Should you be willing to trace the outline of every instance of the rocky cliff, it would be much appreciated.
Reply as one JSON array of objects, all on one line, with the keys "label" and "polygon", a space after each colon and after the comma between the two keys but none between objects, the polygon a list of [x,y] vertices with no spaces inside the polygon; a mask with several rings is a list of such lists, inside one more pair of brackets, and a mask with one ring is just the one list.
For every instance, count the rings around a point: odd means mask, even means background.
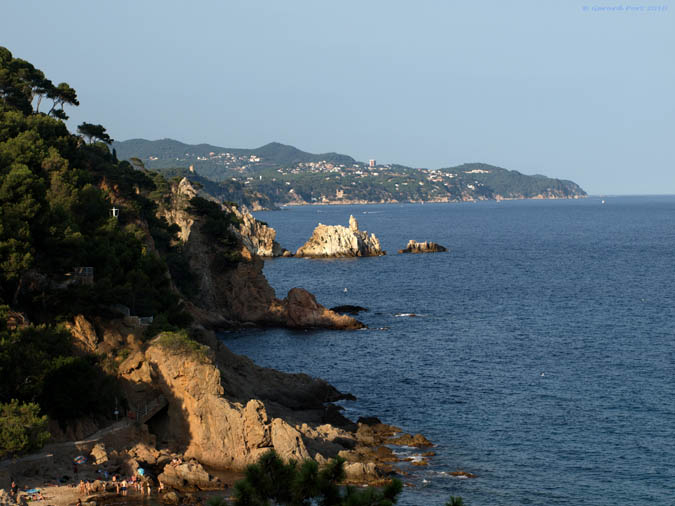
[{"label": "rocky cliff", "polygon": [[[291,289],[286,298],[281,300],[276,297],[274,291],[262,274],[263,262],[246,244],[255,250],[261,247],[273,253],[275,246],[269,241],[254,239],[255,235],[239,234],[238,261],[223,265],[223,259],[232,255],[233,251],[227,251],[223,245],[216,242],[204,232],[205,218],[197,215],[191,210],[190,201],[198,192],[186,178],[172,188],[171,205],[161,211],[163,217],[180,227],[180,237],[184,244],[185,253],[196,282],[197,294],[187,301],[186,306],[197,322],[207,327],[214,328],[230,327],[243,324],[294,327],[321,327],[343,329],[354,329],[364,327],[361,323],[351,317],[337,314],[318,304],[312,295],[300,288]],[[250,215],[241,212],[238,216],[250,231],[263,230],[274,231],[261,224],[254,224]],[[223,205],[224,212],[229,210]]]},{"label": "rocky cliff", "polygon": [[237,227],[232,227],[232,229],[242,242],[245,247],[253,254],[262,257],[275,257],[282,256],[289,253],[276,242],[276,231],[271,227],[255,219],[246,208],[240,209],[236,206],[226,206],[226,208],[238,218],[240,222]]},{"label": "rocky cliff", "polygon": [[[222,204],[223,209],[235,215],[239,223],[231,228],[251,254],[263,257],[275,257],[284,255],[287,250],[281,247],[276,240],[276,231],[271,227],[255,219],[245,207],[240,209],[237,205]],[[186,178],[182,178],[178,184],[172,188],[169,206],[164,206],[159,213],[170,223],[174,223],[180,227],[179,237],[185,243],[189,238],[195,219],[194,215],[189,212],[189,202],[193,197],[200,196],[215,201],[212,197],[196,188],[192,182]]]},{"label": "rocky cliff", "polygon": [[359,230],[358,221],[351,215],[348,228],[340,225],[331,226],[319,224],[308,241],[296,251],[296,256],[301,257],[352,257],[377,256],[386,254],[381,248],[379,241],[373,233],[369,236],[366,231]]},{"label": "rocky cliff", "polygon": [[146,421],[150,431],[159,446],[167,446],[171,451],[218,469],[241,470],[269,449],[273,449],[285,459],[313,459],[320,463],[339,456],[349,461],[346,467],[349,480],[356,482],[374,482],[382,479],[397,459],[390,450],[380,446],[388,444],[403,444],[413,446],[426,446],[431,444],[420,436],[401,435],[400,429],[380,424],[373,428],[364,423],[355,424],[342,417],[332,402],[353,397],[341,393],[324,381],[301,374],[290,374],[256,366],[250,359],[232,353],[208,331],[203,331],[196,337],[209,346],[182,348],[167,344],[162,334],[144,347],[137,348],[119,367],[119,375],[135,404],[150,403],[158,397],[168,399],[168,406]]}]

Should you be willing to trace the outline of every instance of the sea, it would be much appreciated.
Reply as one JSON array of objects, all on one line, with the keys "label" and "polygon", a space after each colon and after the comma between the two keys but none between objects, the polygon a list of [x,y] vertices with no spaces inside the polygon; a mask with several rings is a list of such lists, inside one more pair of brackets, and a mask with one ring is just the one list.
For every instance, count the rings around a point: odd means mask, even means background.
[{"label": "sea", "polygon": [[[254,215],[276,229],[279,243],[293,252],[305,242],[318,223],[347,225],[350,214],[358,220],[361,229],[376,234],[388,255],[380,257],[330,260],[279,258],[265,261],[264,273],[280,299],[294,286],[305,287],[326,307],[352,303],[369,309],[358,316],[369,329],[352,331],[266,329],[225,333],[220,336],[234,352],[247,355],[260,365],[321,377],[358,400],[341,402],[346,417],[375,416],[410,433],[422,433],[433,442],[435,455],[426,467],[409,467],[399,505],[444,505],[451,496],[461,496],[465,505],[675,505],[675,196],[636,196],[560,200],[290,207],[277,211],[259,212]],[[434,241],[449,248],[447,253],[408,255],[396,254],[410,239]],[[472,480],[449,474],[460,469],[478,476]],[[413,448],[396,448],[403,457],[420,453]]]}]

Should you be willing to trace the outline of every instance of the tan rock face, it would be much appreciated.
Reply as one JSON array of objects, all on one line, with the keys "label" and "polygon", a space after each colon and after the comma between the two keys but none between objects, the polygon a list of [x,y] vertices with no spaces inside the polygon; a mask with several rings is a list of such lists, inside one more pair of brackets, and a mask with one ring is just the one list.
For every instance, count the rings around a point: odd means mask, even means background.
[{"label": "tan rock face", "polygon": [[436,243],[428,241],[422,242],[418,242],[411,239],[407,244],[405,248],[398,251],[398,253],[423,253],[444,252],[448,249]]},{"label": "tan rock face", "polygon": [[271,429],[272,445],[282,459],[287,460],[293,459],[297,461],[302,461],[311,458],[309,453],[304,443],[301,433],[279,418],[272,420]]},{"label": "tan rock face", "polygon": [[377,256],[386,254],[381,248],[379,241],[373,233],[369,236],[366,231],[359,230],[357,220],[350,215],[349,228],[338,225],[332,226],[319,224],[308,241],[296,251],[296,256],[303,257],[352,257]]},{"label": "tan rock face", "polygon": [[255,219],[246,208],[240,209],[234,206],[227,206],[228,210],[236,215],[240,222],[237,227],[232,227],[233,232],[239,237],[245,247],[253,254],[262,257],[274,257],[283,256],[286,250],[282,248],[276,240],[276,231],[271,227]]},{"label": "tan rock face", "polygon": [[251,399],[245,405],[227,400],[224,395],[220,372],[213,364],[201,362],[189,357],[167,351],[157,344],[153,344],[147,350],[145,356],[155,372],[154,382],[169,400],[169,440],[178,447],[183,447],[186,458],[194,458],[206,465],[226,469],[241,469],[257,460],[261,454],[274,447],[283,458],[305,458],[309,455],[300,433],[281,419],[269,417],[262,401]]},{"label": "tan rock face", "polygon": [[66,326],[70,332],[74,339],[74,346],[85,353],[93,353],[96,351],[99,340],[97,333],[93,325],[83,315],[77,315],[74,319],[73,323],[67,323]]}]

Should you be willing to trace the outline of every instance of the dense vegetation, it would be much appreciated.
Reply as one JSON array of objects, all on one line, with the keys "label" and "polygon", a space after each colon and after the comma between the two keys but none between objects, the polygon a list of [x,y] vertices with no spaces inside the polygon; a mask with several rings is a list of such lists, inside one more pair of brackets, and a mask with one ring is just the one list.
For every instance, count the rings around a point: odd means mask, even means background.
[{"label": "dense vegetation", "polygon": [[[204,190],[215,197],[248,205],[273,208],[275,204],[337,202],[343,201],[396,202],[481,199],[584,196],[585,192],[573,182],[536,175],[532,176],[486,164],[474,163],[434,170],[418,169],[394,164],[370,167],[347,156],[330,153],[316,155],[301,151],[291,146],[274,143],[252,150],[226,148],[203,144],[189,145],[168,139],[154,141],[137,139],[114,144],[122,158],[137,157],[150,167],[171,174],[180,172],[192,180],[203,184]],[[175,168],[193,166],[194,172]]]},{"label": "dense vegetation", "polygon": [[[74,354],[70,333],[60,324],[81,313],[90,319],[112,317],[120,306],[126,306],[132,315],[155,316],[152,333],[184,327],[190,320],[172,283],[188,296],[193,282],[177,235],[178,228],[157,217],[158,207],[169,204],[170,183],[162,176],[118,160],[105,126],[83,122],[76,135],[69,132],[63,121],[68,117],[63,107],[79,105],[76,92],[66,82],[55,85],[30,63],[14,57],[8,49],[0,47],[0,408],[4,416],[0,431],[0,452],[15,453],[35,448],[44,441],[43,414],[64,424],[81,416],[110,417],[119,391],[108,366],[109,357]],[[231,218],[222,212],[208,221],[218,224]],[[9,446],[9,439],[20,442]]]},{"label": "dense vegetation", "polygon": [[403,486],[401,482],[395,479],[382,489],[374,488],[359,489],[349,486],[340,488],[339,483],[345,480],[344,459],[333,460],[321,470],[315,461],[307,460],[301,463],[292,460],[286,463],[272,450],[262,455],[256,464],[247,467],[244,479],[236,483],[234,492],[235,504],[241,506],[260,506],[270,504],[297,506],[312,504],[320,504],[326,506],[390,506],[396,503]]},{"label": "dense vegetation", "polygon": [[21,452],[39,449],[46,442],[50,435],[47,430],[47,417],[39,415],[40,407],[34,403],[19,403],[17,399],[5,404],[0,404],[0,458]]},{"label": "dense vegetation", "polygon": [[162,347],[174,353],[190,357],[201,363],[208,361],[209,349],[207,346],[200,344],[191,338],[184,329],[179,331],[167,331],[160,334],[157,339],[157,344]]}]

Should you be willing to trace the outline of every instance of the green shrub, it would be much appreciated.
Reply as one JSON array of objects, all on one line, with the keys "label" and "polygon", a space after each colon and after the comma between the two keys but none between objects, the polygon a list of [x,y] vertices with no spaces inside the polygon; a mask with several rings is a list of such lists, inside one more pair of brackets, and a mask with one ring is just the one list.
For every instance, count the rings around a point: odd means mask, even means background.
[{"label": "green shrub", "polygon": [[328,504],[338,506],[390,506],[396,503],[402,488],[402,482],[395,479],[382,489],[370,487],[362,490],[349,486],[340,488],[339,483],[345,479],[344,459],[333,460],[321,470],[315,461],[307,460],[299,464],[294,459],[285,464],[273,449],[261,456],[256,464],[247,467],[244,479],[237,482],[234,489],[235,505],[259,505],[274,504],[285,505]]},{"label": "green shrub", "polygon": [[185,330],[173,332],[164,332],[160,334],[157,340],[158,345],[174,353],[186,355],[196,360],[201,363],[205,363],[209,361],[209,348],[197,342],[191,338]]},{"label": "green shrub", "polygon": [[22,403],[14,399],[8,403],[0,405],[0,458],[40,449],[51,436],[47,430],[47,416],[40,416],[40,407],[34,403]]}]

